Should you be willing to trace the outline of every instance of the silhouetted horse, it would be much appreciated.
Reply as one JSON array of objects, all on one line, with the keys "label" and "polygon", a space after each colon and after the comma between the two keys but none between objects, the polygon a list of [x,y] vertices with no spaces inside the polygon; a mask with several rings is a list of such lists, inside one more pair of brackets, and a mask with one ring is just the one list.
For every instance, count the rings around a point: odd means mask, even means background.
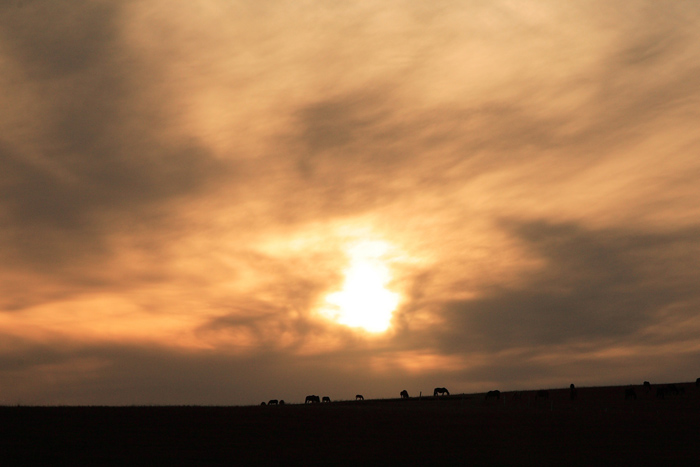
[{"label": "silhouetted horse", "polygon": [[643,386],[646,391],[649,392],[652,390],[652,387],[649,381],[644,381]]},{"label": "silhouetted horse", "polygon": [[280,400],[279,403],[279,405],[284,405],[285,403],[285,401],[284,400]]},{"label": "silhouetted horse", "polygon": [[326,396],[325,395],[322,399],[322,402],[327,403],[325,402],[329,403],[331,402],[330,397]]},{"label": "silhouetted horse", "polygon": [[268,405],[278,405],[278,400],[270,400],[268,403]]},{"label": "silhouetted horse", "polygon": [[625,400],[627,400],[631,399],[636,400],[637,398],[637,396],[635,390],[632,388],[626,388],[625,391]]},{"label": "silhouetted horse", "polygon": [[571,400],[575,400],[577,397],[577,388],[576,390],[574,383],[570,384],[570,398]]},{"label": "silhouetted horse", "polygon": [[700,378],[697,378],[695,383],[696,387],[700,387]]},{"label": "silhouetted horse", "polygon": [[266,406],[266,403],[264,401],[259,405],[263,406]]},{"label": "silhouetted horse", "polygon": [[314,403],[320,403],[320,399],[319,396],[313,395],[308,395],[305,400],[305,404]]},{"label": "silhouetted horse", "polygon": [[364,400],[364,399],[363,395],[359,394],[356,395],[356,400]]},{"label": "silhouetted horse", "polygon": [[449,397],[449,392],[446,388],[442,387],[444,388],[435,388],[434,391],[434,396],[443,395],[448,395]]},{"label": "silhouetted horse", "polygon": [[409,394],[408,394],[407,390],[402,390],[400,394],[401,398],[409,398]]},{"label": "silhouetted horse", "polygon": [[544,399],[549,399],[549,392],[546,390],[538,390],[535,397],[536,400],[541,398]]},{"label": "silhouetted horse", "polygon": [[485,396],[485,400],[492,398],[499,400],[500,400],[500,396],[501,394],[499,390],[490,390],[492,391],[488,391]]}]

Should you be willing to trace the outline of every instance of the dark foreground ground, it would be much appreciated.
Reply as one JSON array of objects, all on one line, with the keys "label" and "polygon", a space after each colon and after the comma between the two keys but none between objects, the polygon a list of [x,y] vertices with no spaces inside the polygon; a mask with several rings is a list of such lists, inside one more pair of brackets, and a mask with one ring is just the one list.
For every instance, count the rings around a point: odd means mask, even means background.
[{"label": "dark foreground ground", "polygon": [[685,394],[666,396],[664,400],[636,385],[637,400],[625,399],[624,387],[578,388],[578,399],[571,401],[568,389],[550,390],[548,399],[536,398],[536,392],[523,392],[519,400],[504,392],[499,399],[485,400],[484,395],[453,395],[448,397],[334,402],[329,404],[238,407],[0,407],[0,466],[25,465],[197,465],[428,465],[581,466],[614,465],[700,466],[700,391],[694,384],[676,384]]}]

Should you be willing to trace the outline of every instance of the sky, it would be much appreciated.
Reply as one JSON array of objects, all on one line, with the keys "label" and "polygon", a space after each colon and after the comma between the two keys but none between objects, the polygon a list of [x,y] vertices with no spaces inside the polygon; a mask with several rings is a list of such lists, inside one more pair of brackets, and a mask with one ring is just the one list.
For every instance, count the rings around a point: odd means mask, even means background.
[{"label": "sky", "polygon": [[6,0],[0,8],[0,404],[183,404],[248,405],[271,399],[300,402],[310,393],[340,399],[397,397],[404,388],[412,396],[445,386],[453,393],[695,380],[700,374],[700,8],[697,1],[589,0],[338,1],[228,0],[72,1]]}]

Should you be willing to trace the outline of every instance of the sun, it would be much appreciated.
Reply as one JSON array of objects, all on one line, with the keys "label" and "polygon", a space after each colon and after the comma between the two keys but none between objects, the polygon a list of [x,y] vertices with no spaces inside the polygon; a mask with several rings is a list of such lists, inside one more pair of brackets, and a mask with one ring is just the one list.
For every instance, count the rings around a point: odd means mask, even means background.
[{"label": "sun", "polygon": [[361,328],[367,331],[377,333],[386,331],[391,325],[391,317],[399,302],[399,294],[386,288],[391,278],[391,274],[385,258],[390,246],[385,242],[377,241],[361,241],[348,247],[347,252],[350,259],[350,263],[344,273],[345,279],[341,290],[330,294],[326,296],[324,306],[320,309],[323,314],[340,324],[355,328]]}]

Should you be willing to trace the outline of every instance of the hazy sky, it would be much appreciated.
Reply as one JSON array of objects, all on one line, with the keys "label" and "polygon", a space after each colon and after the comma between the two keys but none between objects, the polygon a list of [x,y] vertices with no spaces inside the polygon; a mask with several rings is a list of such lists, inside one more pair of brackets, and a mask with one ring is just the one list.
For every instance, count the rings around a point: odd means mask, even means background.
[{"label": "hazy sky", "polygon": [[300,403],[307,394],[329,395],[332,399],[395,397],[405,388],[413,396],[442,385],[455,392],[696,380],[700,371],[700,4],[695,0],[518,1],[514,0],[414,1],[57,1],[5,0],[0,5],[0,404],[255,404],[274,397]]}]

